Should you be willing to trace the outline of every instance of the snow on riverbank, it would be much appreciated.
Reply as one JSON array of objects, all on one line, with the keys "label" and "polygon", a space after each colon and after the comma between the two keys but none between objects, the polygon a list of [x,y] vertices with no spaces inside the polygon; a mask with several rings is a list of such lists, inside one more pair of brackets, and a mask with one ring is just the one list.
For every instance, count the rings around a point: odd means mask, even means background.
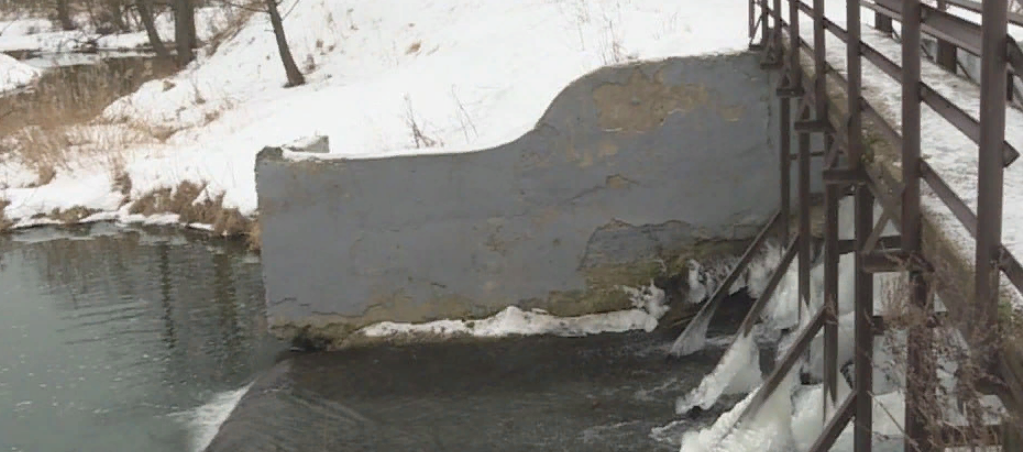
[{"label": "snow on riverbank", "polygon": [[[57,28],[48,19],[34,18],[23,18],[11,20],[0,20],[0,52],[30,51],[44,54],[79,51],[94,44],[98,49],[115,50],[134,49],[150,45],[145,31],[104,35],[98,35],[85,18],[76,21],[80,27],[78,30],[64,31]],[[225,28],[240,11],[233,9],[214,7],[196,8],[196,33],[199,40],[205,42]],[[174,22],[170,11],[155,16],[154,22],[161,39],[170,43],[174,38]]]},{"label": "snow on riverbank", "polygon": [[0,53],[0,93],[19,88],[32,82],[38,78],[40,74],[39,70],[16,60],[4,54]]},{"label": "snow on riverbank", "polygon": [[[223,195],[223,205],[251,216],[256,206],[253,169],[255,153],[264,146],[284,143],[313,134],[328,135],[334,152],[358,158],[384,154],[470,151],[511,141],[530,129],[558,93],[573,80],[604,65],[671,56],[737,52],[746,49],[744,2],[724,2],[712,8],[697,0],[666,3],[656,0],[533,0],[517,2],[494,0],[449,0],[442,2],[305,0],[285,3],[287,36],[296,59],[307,75],[308,85],[284,90],[285,77],[265,15],[258,14],[232,39],[173,78],[151,82],[107,108],[105,119],[142,129],[174,132],[167,141],[151,140],[118,153],[117,168],[79,165],[75,170],[61,170],[61,189],[13,184],[0,194],[11,202],[6,215],[26,226],[28,219],[62,205],[72,190],[88,187],[91,196],[74,196],[83,207],[105,211],[105,217],[128,218],[127,204],[112,210],[108,196],[120,196],[108,174],[122,171],[132,181],[129,201],[188,180],[207,187],[199,202]],[[441,144],[431,149],[415,149],[408,123],[411,114],[424,133]]]}]

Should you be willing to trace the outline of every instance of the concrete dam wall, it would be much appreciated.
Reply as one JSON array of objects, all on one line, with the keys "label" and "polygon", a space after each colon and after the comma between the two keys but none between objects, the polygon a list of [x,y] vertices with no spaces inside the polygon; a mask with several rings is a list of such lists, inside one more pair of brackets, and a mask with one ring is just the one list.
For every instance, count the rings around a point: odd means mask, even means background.
[{"label": "concrete dam wall", "polygon": [[682,272],[688,257],[712,251],[716,243],[751,238],[779,206],[776,104],[770,101],[775,83],[760,68],[756,54],[678,58],[599,69],[570,84],[556,98],[532,130],[513,142],[475,152],[364,159],[347,159],[266,148],[257,157],[256,176],[262,234],[262,254],[270,326],[280,336],[337,345],[354,330],[379,321],[420,322],[444,318],[482,318],[509,306],[544,309],[555,315],[569,316],[628,308],[631,300],[618,286],[648,284],[653,278]]}]

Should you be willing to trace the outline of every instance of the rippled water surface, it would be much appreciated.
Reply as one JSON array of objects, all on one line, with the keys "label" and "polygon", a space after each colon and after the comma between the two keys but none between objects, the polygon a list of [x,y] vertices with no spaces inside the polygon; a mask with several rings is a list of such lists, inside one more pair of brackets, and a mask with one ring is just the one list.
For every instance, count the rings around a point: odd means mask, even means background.
[{"label": "rippled water surface", "polygon": [[240,245],[179,232],[123,229],[99,224],[83,230],[37,229],[0,239],[0,451],[81,452],[153,451],[196,452],[210,443],[209,451],[518,451],[677,450],[678,433],[713,420],[713,413],[680,421],[673,411],[675,398],[692,389],[715,364],[721,350],[710,350],[677,362],[664,357],[677,331],[639,332],[578,338],[538,337],[438,344],[382,345],[331,353],[284,354],[287,346],[267,336],[259,262]]},{"label": "rippled water surface", "polygon": [[97,225],[88,230],[65,231],[39,229],[0,238],[0,451],[60,452],[65,451],[191,451],[216,413],[197,409],[212,402],[224,392],[238,389],[260,371],[269,368],[283,345],[266,336],[259,262],[241,246],[179,233],[133,230]]}]

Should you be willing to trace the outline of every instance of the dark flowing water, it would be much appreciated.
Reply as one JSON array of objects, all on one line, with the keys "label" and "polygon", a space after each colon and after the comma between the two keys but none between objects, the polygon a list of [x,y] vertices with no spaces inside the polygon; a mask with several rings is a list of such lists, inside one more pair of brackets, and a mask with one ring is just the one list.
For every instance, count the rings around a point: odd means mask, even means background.
[{"label": "dark flowing water", "polygon": [[96,225],[90,235],[37,230],[0,239],[0,451],[62,452],[67,451],[189,451],[200,427],[195,409],[214,400],[217,393],[239,388],[260,371],[269,367],[283,346],[265,335],[260,267],[238,246],[208,243],[199,236],[116,230],[112,226]]},{"label": "dark flowing water", "polygon": [[[203,235],[97,225],[72,232],[44,228],[0,238],[0,436],[0,451],[154,451],[196,452],[212,440],[208,451],[486,451],[507,450],[582,451],[677,450],[677,446],[658,438],[658,427],[675,422],[674,399],[695,386],[716,363],[721,351],[712,349],[678,362],[664,358],[676,332],[611,334],[581,338],[538,337],[404,346],[383,345],[332,353],[293,353],[266,334],[260,265],[241,245],[206,239]],[[713,421],[717,413],[677,423],[664,437]]]}]

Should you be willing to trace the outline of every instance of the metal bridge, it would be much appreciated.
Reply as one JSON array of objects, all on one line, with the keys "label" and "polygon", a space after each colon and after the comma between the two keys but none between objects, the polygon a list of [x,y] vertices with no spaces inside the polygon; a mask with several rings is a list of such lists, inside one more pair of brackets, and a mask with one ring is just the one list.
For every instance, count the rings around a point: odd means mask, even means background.
[{"label": "metal bridge", "polygon": [[[1020,156],[1005,140],[1006,108],[1014,92],[1012,77],[1023,73],[1023,52],[1008,33],[1008,23],[1023,25],[1022,15],[1009,13],[1008,0],[939,0],[932,6],[918,0],[846,0],[845,29],[829,18],[825,0],[749,0],[749,35],[752,49],[762,51],[764,68],[781,72],[777,95],[780,104],[779,161],[782,207],[672,348],[677,353],[689,337],[703,334],[707,321],[771,230],[779,227],[787,245],[783,260],[739,331],[748,334],[797,254],[799,303],[809,308],[811,244],[810,201],[811,158],[823,156],[824,206],[824,303],[818,312],[807,312],[810,320],[741,415],[738,427],[753,417],[789,373],[820,330],[824,330],[824,378],[826,425],[811,451],[828,451],[845,426],[854,422],[855,452],[871,451],[873,418],[872,367],[875,335],[884,329],[885,319],[874,314],[873,274],[903,271],[908,277],[908,304],[926,314],[928,320],[909,325],[906,379],[905,450],[926,452],[967,445],[1001,445],[1005,451],[1023,451],[1019,420],[1023,375],[1019,350],[999,343],[1006,321],[999,311],[1001,275],[1023,293],[1023,266],[1002,244],[1003,170]],[[935,326],[954,325],[970,342],[970,352],[978,356],[987,379],[977,386],[999,397],[1010,414],[1002,424],[958,426],[929,423],[925,412],[934,399],[937,383],[933,346]],[[976,240],[972,294],[968,300],[942,296],[950,315],[943,317],[934,312],[929,286],[934,262],[922,243],[921,185],[927,185]],[[927,105],[979,146],[977,209],[973,211],[921,156],[921,105]],[[979,119],[971,116],[921,80],[922,42],[925,34],[938,42],[933,62],[955,74],[960,51],[977,55],[981,62]],[[854,252],[855,331],[854,388],[847,398],[838,401],[838,256]],[[862,64],[865,59],[902,85],[901,134],[863,96]],[[865,132],[879,132],[893,148],[901,150],[901,178],[887,181],[867,164]],[[860,39],[865,25],[901,41],[902,66]],[[839,240],[838,203],[843,196],[855,197],[854,240]],[[827,32],[844,42],[847,58],[845,77],[825,59]],[[799,31],[802,14],[813,18],[812,42],[805,41]],[[949,8],[959,8],[981,14],[980,25],[950,12]],[[790,199],[792,161],[797,164],[797,200]],[[811,152],[811,136],[819,135],[825,148]],[[798,209],[798,229],[788,227],[793,206]],[[873,24],[865,24],[860,9],[873,10]],[[896,236],[882,235],[889,221],[900,231]],[[875,202],[884,210],[875,223]]]}]

